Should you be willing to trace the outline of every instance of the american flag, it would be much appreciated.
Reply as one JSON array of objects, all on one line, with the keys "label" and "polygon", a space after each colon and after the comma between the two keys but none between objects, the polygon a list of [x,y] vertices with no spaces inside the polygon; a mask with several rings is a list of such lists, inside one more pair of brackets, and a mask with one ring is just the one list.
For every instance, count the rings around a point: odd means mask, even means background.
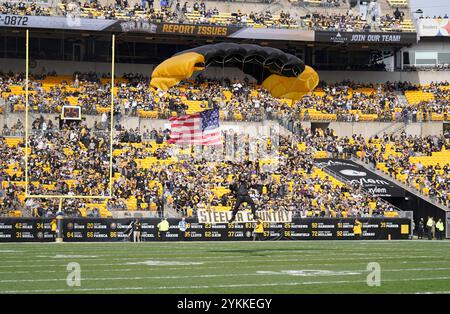
[{"label": "american flag", "polygon": [[170,134],[171,138],[168,142],[184,145],[221,145],[222,143],[221,134],[219,128],[219,109],[210,109],[199,113],[177,117],[173,117],[168,120],[171,121],[171,132]]}]

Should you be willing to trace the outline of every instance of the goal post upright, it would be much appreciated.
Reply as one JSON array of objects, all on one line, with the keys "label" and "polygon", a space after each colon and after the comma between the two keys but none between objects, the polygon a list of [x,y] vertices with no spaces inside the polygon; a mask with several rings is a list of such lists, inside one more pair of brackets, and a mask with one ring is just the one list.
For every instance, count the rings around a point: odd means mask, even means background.
[{"label": "goal post upright", "polygon": [[112,194],[112,186],[113,188],[112,179],[113,173],[112,169],[113,155],[113,139],[114,117],[114,94],[115,60],[115,34],[112,34],[112,49],[111,54],[112,52],[111,73],[111,97],[110,120],[110,144],[109,177],[109,195],[111,198]]},{"label": "goal post upright", "polygon": [[36,194],[29,194],[29,177],[28,172],[29,168],[28,163],[31,150],[28,141],[29,134],[28,130],[29,122],[29,109],[28,98],[29,90],[28,86],[29,78],[29,31],[27,28],[26,33],[26,58],[25,81],[26,85],[25,92],[25,199],[33,198],[50,199],[59,199],[59,209],[62,210],[62,204],[64,199],[90,199],[95,200],[100,199],[107,200],[112,198],[112,190],[113,168],[112,164],[113,158],[113,142],[114,120],[114,88],[115,54],[115,35],[112,33],[112,52],[111,75],[111,97],[110,120],[109,136],[110,140],[109,151],[110,155],[109,162],[109,174],[108,195],[80,195]]},{"label": "goal post upright", "polygon": [[26,58],[25,81],[25,134],[25,196],[28,196],[28,186],[29,182],[28,177],[28,125],[28,116],[29,106],[28,102],[29,98],[28,84],[29,78],[29,31],[30,30],[26,29]]}]

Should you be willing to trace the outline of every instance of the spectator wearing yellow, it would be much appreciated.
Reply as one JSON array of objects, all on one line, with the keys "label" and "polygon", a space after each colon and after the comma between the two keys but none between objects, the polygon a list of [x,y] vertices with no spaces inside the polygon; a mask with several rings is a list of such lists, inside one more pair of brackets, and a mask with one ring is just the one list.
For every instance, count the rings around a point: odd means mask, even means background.
[{"label": "spectator wearing yellow", "polygon": [[362,223],[357,219],[356,219],[354,224],[353,231],[355,238],[361,238],[362,234]]},{"label": "spectator wearing yellow", "polygon": [[57,227],[57,223],[56,219],[53,219],[51,222],[51,231],[56,233]]},{"label": "spectator wearing yellow", "polygon": [[256,222],[256,224],[253,233],[253,241],[259,241],[263,240],[264,232],[264,225],[262,220],[260,219],[259,218]]}]

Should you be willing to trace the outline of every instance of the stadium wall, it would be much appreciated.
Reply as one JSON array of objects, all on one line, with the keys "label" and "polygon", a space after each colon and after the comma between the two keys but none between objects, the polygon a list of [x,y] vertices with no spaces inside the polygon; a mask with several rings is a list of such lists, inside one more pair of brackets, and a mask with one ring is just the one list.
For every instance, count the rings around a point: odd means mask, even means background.
[{"label": "stadium wall", "polygon": [[430,84],[431,82],[444,81],[449,80],[450,71],[398,71],[394,72],[374,71],[318,71],[321,80],[331,84],[345,80],[362,83],[384,83],[388,81],[392,82],[397,81],[406,81],[415,84]]},{"label": "stadium wall", "polygon": [[[378,134],[391,131],[401,127],[405,123],[379,122],[368,122],[330,122],[328,126],[329,128],[333,129],[338,136],[350,136],[354,134],[361,134],[365,137],[369,137]],[[424,136],[433,135],[443,135],[443,122],[435,121],[431,121],[423,123],[411,123],[405,126],[405,133],[412,135]]]},{"label": "stadium wall", "polygon": [[[354,134],[361,134],[365,137],[368,137],[402,127],[403,123],[381,122],[345,122],[313,123],[309,122],[302,122],[302,127],[307,128],[319,123],[321,128],[328,127],[334,130],[336,135],[341,136],[350,136]],[[277,128],[280,134],[289,134],[288,130],[281,126],[275,121],[268,120],[262,123],[255,122],[221,121],[221,126],[223,130],[233,129],[238,133],[245,133],[253,136],[260,135],[269,135],[270,128]],[[155,128],[156,129],[164,129],[170,125],[168,120],[162,119],[144,119],[137,117],[131,117],[127,116],[122,118],[119,123],[128,129],[133,129],[138,128],[142,130]],[[443,135],[443,122],[437,121],[430,121],[422,123],[411,123],[406,125],[405,132],[408,134],[421,136],[436,135]],[[5,123],[9,126],[13,125],[19,118],[24,124],[25,118],[25,113],[10,113],[0,115],[0,124],[2,127]],[[82,115],[88,127],[93,127],[96,119],[99,123],[101,119],[100,115],[96,116],[90,115]],[[30,130],[32,121],[41,115],[38,113],[30,113]],[[42,114],[44,118],[53,120],[59,115],[53,114]]]},{"label": "stadium wall", "polygon": [[[293,218],[291,223],[264,223],[264,239],[271,240],[355,240],[353,229],[355,218]],[[127,241],[131,232],[131,224],[134,219],[70,218],[63,218],[62,223],[62,233],[64,242],[92,242],[97,241],[108,242]],[[1,218],[0,223],[0,242],[46,242],[55,241],[55,232],[51,232],[51,218]],[[252,240],[252,233],[254,229],[254,222],[226,224],[222,223],[212,224],[201,224],[194,218],[187,218],[187,231],[185,235],[185,241],[239,241]],[[362,218],[357,219],[363,223],[361,239],[370,240],[380,240],[395,239],[409,239],[411,231],[411,220],[407,218]],[[161,221],[157,218],[140,219],[142,226],[142,241],[162,241],[158,234],[157,224]],[[166,241],[179,241],[182,236],[178,227],[179,218],[168,219],[170,227],[166,235]]]},{"label": "stadium wall", "polygon": [[[30,73],[35,74],[41,74],[45,72],[55,71],[58,75],[72,75],[76,71],[82,72],[111,73],[111,63],[93,62],[56,61],[54,60],[34,60],[31,64],[30,69]],[[220,79],[226,77],[232,79],[237,79],[242,80],[247,76],[250,80],[254,80],[243,73],[243,72],[235,68],[210,67],[201,72],[203,76],[215,79]],[[149,77],[155,65],[149,64],[116,63],[115,68],[116,76],[121,76],[127,73],[138,73]],[[2,58],[0,61],[0,67],[4,73],[11,71],[16,73],[25,72],[25,63],[24,59],[14,59]],[[195,77],[198,73],[194,75]]]}]

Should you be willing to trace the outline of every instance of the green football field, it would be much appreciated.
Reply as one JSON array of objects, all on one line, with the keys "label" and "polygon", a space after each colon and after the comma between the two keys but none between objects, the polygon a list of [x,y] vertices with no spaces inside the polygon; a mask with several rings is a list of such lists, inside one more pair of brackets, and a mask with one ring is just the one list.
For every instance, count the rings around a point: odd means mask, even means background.
[{"label": "green football field", "polygon": [[[125,243],[20,243],[0,244],[0,293],[200,293],[271,293],[450,293],[450,241],[307,241],[245,242]],[[367,277],[372,285],[380,278],[379,286],[368,286]],[[375,266],[368,263],[378,263],[380,268],[379,277]],[[69,263],[79,263],[81,277],[77,277],[77,264]],[[77,278],[81,286],[69,286],[67,280],[69,276],[69,284],[77,284]]]}]

